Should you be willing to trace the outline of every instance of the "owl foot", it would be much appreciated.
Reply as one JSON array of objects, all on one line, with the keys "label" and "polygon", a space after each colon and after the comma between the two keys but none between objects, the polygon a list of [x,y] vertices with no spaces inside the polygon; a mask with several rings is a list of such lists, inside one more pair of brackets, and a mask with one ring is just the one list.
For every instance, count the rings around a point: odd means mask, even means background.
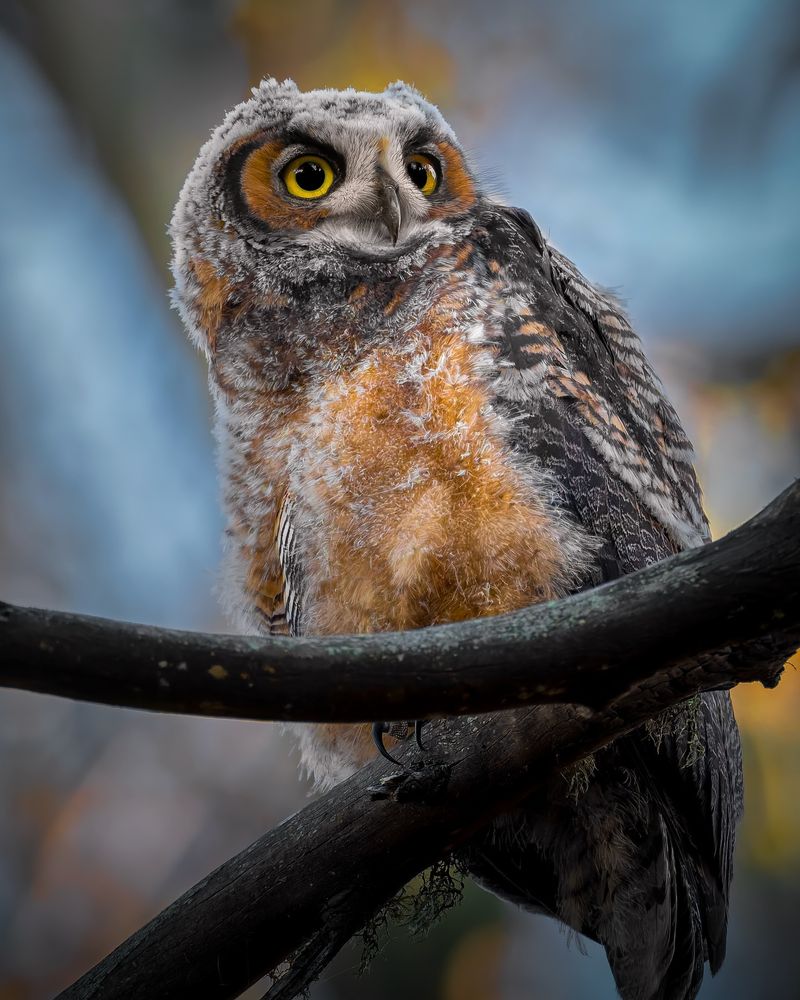
[{"label": "owl foot", "polygon": [[[385,734],[389,734],[398,740],[404,740],[408,738],[409,723],[402,723],[374,722],[372,728],[373,740],[378,751],[383,757],[398,766],[403,767],[401,763],[389,753],[384,744],[383,739]],[[425,720],[415,720],[414,725],[414,735],[418,748],[424,752],[426,748],[422,742],[421,736]]]}]

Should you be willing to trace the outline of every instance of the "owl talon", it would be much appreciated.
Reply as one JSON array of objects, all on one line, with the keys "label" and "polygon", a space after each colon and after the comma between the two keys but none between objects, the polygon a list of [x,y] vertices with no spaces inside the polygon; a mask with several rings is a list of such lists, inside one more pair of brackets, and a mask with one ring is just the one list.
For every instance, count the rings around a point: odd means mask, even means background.
[{"label": "owl talon", "polygon": [[390,730],[390,724],[386,722],[375,722],[372,726],[372,735],[374,743],[377,749],[382,756],[397,766],[402,767],[404,766],[390,754],[384,745],[383,740],[384,735]]},{"label": "owl talon", "polygon": [[[402,724],[402,730],[400,723],[376,722],[372,726],[372,735],[375,746],[382,756],[398,766],[403,767],[405,766],[390,754],[383,743],[383,739],[387,732],[399,740],[406,740],[408,733],[408,724]],[[414,734],[416,743],[420,750],[425,752],[426,748],[422,741],[422,730],[427,720],[415,720],[414,725]]]}]

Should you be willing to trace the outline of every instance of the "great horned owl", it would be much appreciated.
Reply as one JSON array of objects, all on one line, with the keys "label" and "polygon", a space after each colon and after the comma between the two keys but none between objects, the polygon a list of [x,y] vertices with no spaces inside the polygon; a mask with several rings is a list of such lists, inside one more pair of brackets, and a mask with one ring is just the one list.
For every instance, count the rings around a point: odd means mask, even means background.
[{"label": "great horned owl", "polygon": [[[241,629],[263,633],[316,634],[404,629],[509,611],[607,581],[709,538],[688,441],[619,304],[593,286],[546,241],[528,213],[499,205],[481,189],[450,126],[415,90],[399,82],[381,94],[326,90],[302,93],[292,82],[265,81],[213,132],[186,181],[173,217],[175,304],[209,364],[228,520],[224,600]],[[735,829],[742,798],[739,739],[727,694],[715,691],[696,704],[692,728],[704,751],[688,760],[686,726],[669,729],[659,746],[641,730],[601,753],[585,793],[573,798],[560,778],[467,846],[463,857],[478,882],[530,909],[545,912],[604,945],[620,992],[626,1000],[672,1000],[696,996],[706,959],[715,972],[723,960]],[[300,727],[302,759],[321,787],[340,781],[374,753],[369,726]]]}]

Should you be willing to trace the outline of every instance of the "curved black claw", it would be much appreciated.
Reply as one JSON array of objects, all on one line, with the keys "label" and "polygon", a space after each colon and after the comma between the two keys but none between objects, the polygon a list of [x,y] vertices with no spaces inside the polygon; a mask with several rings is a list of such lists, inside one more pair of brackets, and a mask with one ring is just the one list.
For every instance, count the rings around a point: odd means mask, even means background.
[{"label": "curved black claw", "polygon": [[383,757],[398,766],[403,767],[402,763],[394,758],[388,751],[384,745],[383,740],[384,735],[390,730],[390,725],[386,722],[375,722],[372,726],[372,735],[376,748]]},{"label": "curved black claw", "polygon": [[422,742],[422,730],[427,720],[416,720],[414,724],[414,734],[417,745],[421,751],[425,752],[426,749]]}]

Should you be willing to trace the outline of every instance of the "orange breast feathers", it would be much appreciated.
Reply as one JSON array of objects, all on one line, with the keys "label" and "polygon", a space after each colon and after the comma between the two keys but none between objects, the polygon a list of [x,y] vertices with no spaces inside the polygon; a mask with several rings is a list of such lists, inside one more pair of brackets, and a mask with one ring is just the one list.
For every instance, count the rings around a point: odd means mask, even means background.
[{"label": "orange breast feathers", "polygon": [[[492,409],[486,384],[480,373],[482,351],[457,334],[431,338],[422,334],[400,352],[381,348],[354,371],[339,376],[324,387],[306,443],[302,473],[312,526],[304,571],[308,587],[306,630],[319,634],[400,630],[506,612],[561,595],[569,573],[554,517],[530,473],[516,461],[504,439],[502,423]],[[368,726],[317,726],[315,745],[352,766],[370,760],[375,753]]]},{"label": "orange breast feathers", "polygon": [[457,334],[432,337],[422,334],[399,350],[379,349],[357,368],[330,381],[321,395],[305,451],[306,494],[317,526],[309,557],[309,630],[319,634],[404,629],[504,612],[556,596],[564,576],[563,555],[550,511],[529,473],[511,454],[480,370],[484,352]]}]

